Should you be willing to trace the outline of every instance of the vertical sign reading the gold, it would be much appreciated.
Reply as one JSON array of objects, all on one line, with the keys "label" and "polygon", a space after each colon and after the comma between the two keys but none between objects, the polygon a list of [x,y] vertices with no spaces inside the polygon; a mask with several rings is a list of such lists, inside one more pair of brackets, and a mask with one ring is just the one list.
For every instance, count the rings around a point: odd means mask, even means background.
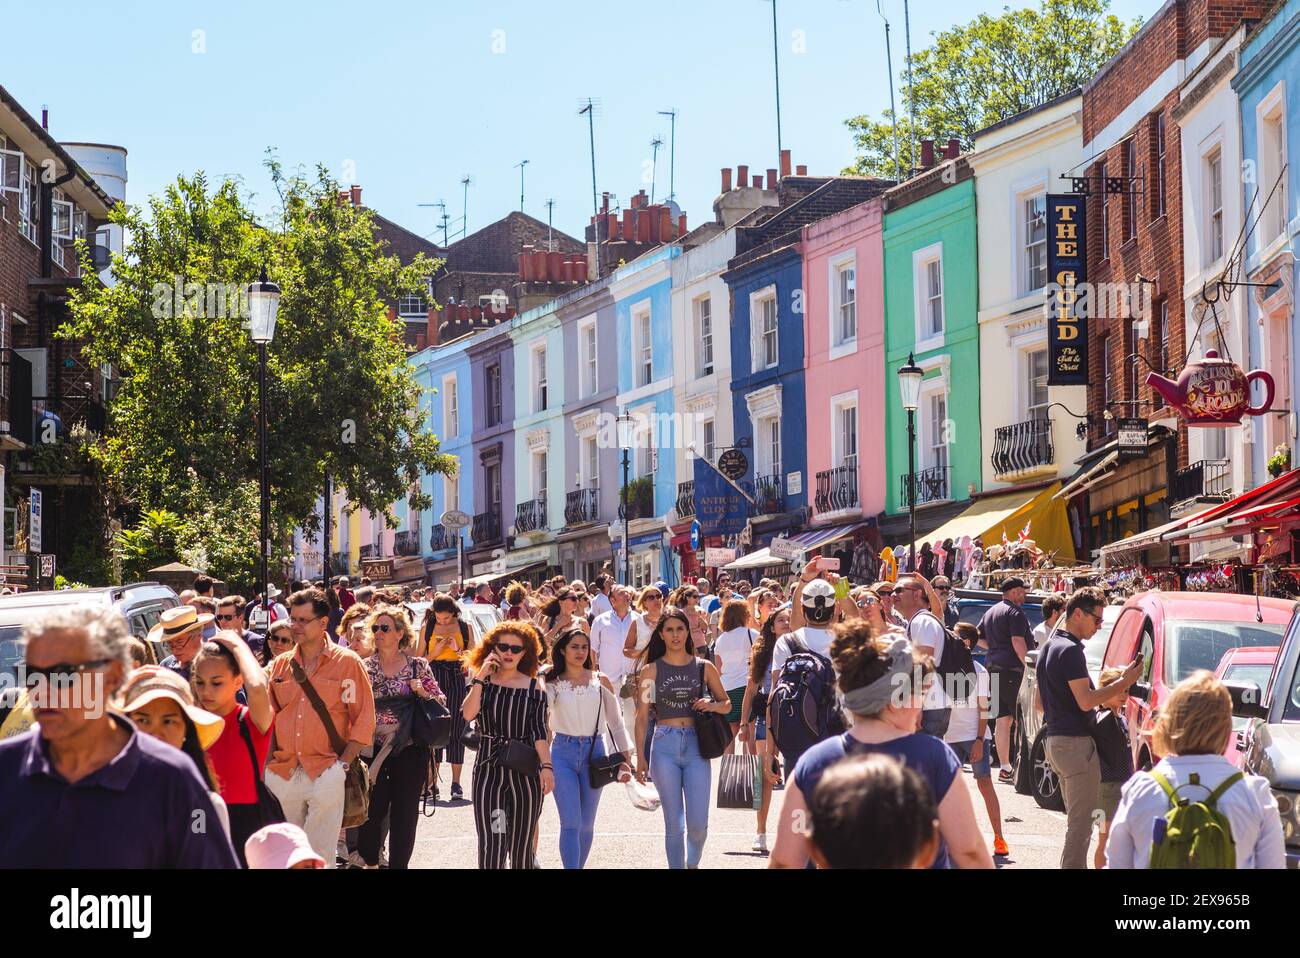
[{"label": "vertical sign reading the gold", "polygon": [[1047,199],[1047,252],[1048,286],[1051,296],[1048,306],[1048,385],[1078,385],[1088,383],[1087,318],[1076,307],[1078,300],[1078,286],[1086,281],[1086,195],[1048,194]]}]

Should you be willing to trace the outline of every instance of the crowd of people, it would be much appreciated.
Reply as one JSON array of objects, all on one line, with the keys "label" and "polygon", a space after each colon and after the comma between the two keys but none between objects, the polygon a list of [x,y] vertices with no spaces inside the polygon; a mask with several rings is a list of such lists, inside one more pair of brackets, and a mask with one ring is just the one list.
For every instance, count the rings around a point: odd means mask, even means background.
[{"label": "crowd of people", "polygon": [[[1044,628],[1029,629],[1023,581],[1009,578],[978,626],[958,622],[949,580],[913,574],[855,587],[815,560],[790,581],[731,582],[728,576],[632,589],[605,572],[593,580],[471,585],[445,593],[378,586],[367,581],[296,582],[253,599],[214,595],[214,583],[202,575],[142,640],[112,608],[64,605],[24,629],[28,730],[0,744],[0,863],[32,867],[410,867],[422,807],[439,802],[443,765],[450,766],[450,802],[472,802],[480,868],[538,868],[540,814],[549,799],[559,816],[558,859],[565,869],[585,867],[604,788],[620,783],[638,808],[661,811],[668,867],[699,868],[708,836],[716,758],[738,755],[753,766],[754,853],[769,854],[767,833],[774,792],[783,790],[770,866],[988,868],[1008,852],[991,758],[1003,756],[998,780],[1010,780],[1011,722],[1028,652],[1038,646],[1037,687],[1049,758],[1060,778],[1067,816],[1061,867],[1084,868],[1097,824],[1094,867],[1139,868],[1161,863],[1171,854],[1162,829],[1184,788],[1202,788],[1230,828],[1237,867],[1281,867],[1285,860],[1278,808],[1262,778],[1240,775],[1222,754],[1231,730],[1231,698],[1212,675],[1198,672],[1177,688],[1159,718],[1154,746],[1164,758],[1149,774],[1133,770],[1122,706],[1142,663],[1089,677],[1081,645],[1099,628],[1105,595],[1088,587],[1046,598]],[[476,603],[500,609],[486,631],[466,613]],[[977,823],[975,792],[994,833],[990,850]]]}]

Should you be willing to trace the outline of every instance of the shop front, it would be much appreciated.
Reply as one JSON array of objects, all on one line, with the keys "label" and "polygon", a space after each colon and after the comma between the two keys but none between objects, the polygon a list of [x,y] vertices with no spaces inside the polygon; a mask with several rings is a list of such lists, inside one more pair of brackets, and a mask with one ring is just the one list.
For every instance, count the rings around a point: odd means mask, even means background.
[{"label": "shop front", "polygon": [[612,562],[613,553],[608,527],[602,526],[593,530],[586,530],[579,533],[561,534],[557,539],[559,562],[563,575],[569,580],[579,579],[586,583],[591,583],[607,564]]},{"label": "shop front", "polygon": [[495,588],[512,580],[516,580],[538,586],[547,578],[558,573],[559,563],[558,545],[551,543],[545,545],[510,551],[488,561],[474,563],[469,570],[470,576],[465,582],[472,587],[486,581]]},{"label": "shop front", "polygon": [[613,543],[615,579],[637,589],[654,584],[662,579],[667,582],[672,574],[671,551],[664,546],[665,532],[661,530],[631,536],[627,570],[625,574],[621,537]]}]

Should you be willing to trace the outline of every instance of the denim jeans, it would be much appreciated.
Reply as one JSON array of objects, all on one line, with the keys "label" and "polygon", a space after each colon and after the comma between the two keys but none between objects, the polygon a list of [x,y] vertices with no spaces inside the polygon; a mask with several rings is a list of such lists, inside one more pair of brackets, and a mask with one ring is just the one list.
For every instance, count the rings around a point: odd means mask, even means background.
[{"label": "denim jeans", "polygon": [[551,756],[555,781],[554,797],[561,823],[559,845],[563,867],[567,869],[579,869],[585,866],[592,843],[595,823],[601,792],[590,786],[588,774],[589,755],[599,758],[606,754],[603,742],[597,735],[592,753],[593,738],[589,736],[577,736],[555,733],[551,747]]},{"label": "denim jeans", "polygon": [[[696,733],[693,727],[656,726],[651,749],[650,771],[660,798],[665,822],[665,847],[669,868],[698,867],[707,836],[709,808],[711,793],[711,764],[700,755]],[[685,849],[682,843],[685,831]]]}]

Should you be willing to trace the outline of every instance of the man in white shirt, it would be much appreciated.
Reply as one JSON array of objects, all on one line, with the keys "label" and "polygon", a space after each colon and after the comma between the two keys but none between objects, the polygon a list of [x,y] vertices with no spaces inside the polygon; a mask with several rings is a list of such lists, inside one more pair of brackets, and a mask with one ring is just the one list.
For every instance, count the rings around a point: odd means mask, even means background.
[{"label": "man in white shirt", "polygon": [[1065,607],[1065,596],[1060,593],[1052,593],[1043,600],[1042,609],[1044,616],[1043,622],[1033,628],[1032,633],[1034,645],[1029,648],[1035,648],[1044,644],[1054,631],[1057,623]]},{"label": "man in white shirt", "polygon": [[[937,670],[941,666],[947,632],[943,624],[931,611],[927,588],[917,577],[910,575],[899,577],[895,593],[895,607],[907,621],[907,636],[914,648],[930,655]],[[944,690],[942,681],[935,681],[927,691],[922,712],[921,731],[942,739],[951,718],[951,701]]]},{"label": "man in white shirt", "polygon": [[[632,590],[624,585],[613,585],[607,600],[611,608],[595,617],[591,626],[591,645],[595,668],[608,677],[616,692],[620,690],[624,675],[634,662],[623,654],[629,629],[635,624],[635,614],[631,608]],[[635,697],[624,698],[620,696],[619,700],[625,726],[634,727],[636,708]]]},{"label": "man in white shirt", "polygon": [[612,606],[609,595],[613,581],[612,577],[602,572],[593,580],[592,587],[593,592],[590,606],[590,610],[594,619],[611,610]]}]

